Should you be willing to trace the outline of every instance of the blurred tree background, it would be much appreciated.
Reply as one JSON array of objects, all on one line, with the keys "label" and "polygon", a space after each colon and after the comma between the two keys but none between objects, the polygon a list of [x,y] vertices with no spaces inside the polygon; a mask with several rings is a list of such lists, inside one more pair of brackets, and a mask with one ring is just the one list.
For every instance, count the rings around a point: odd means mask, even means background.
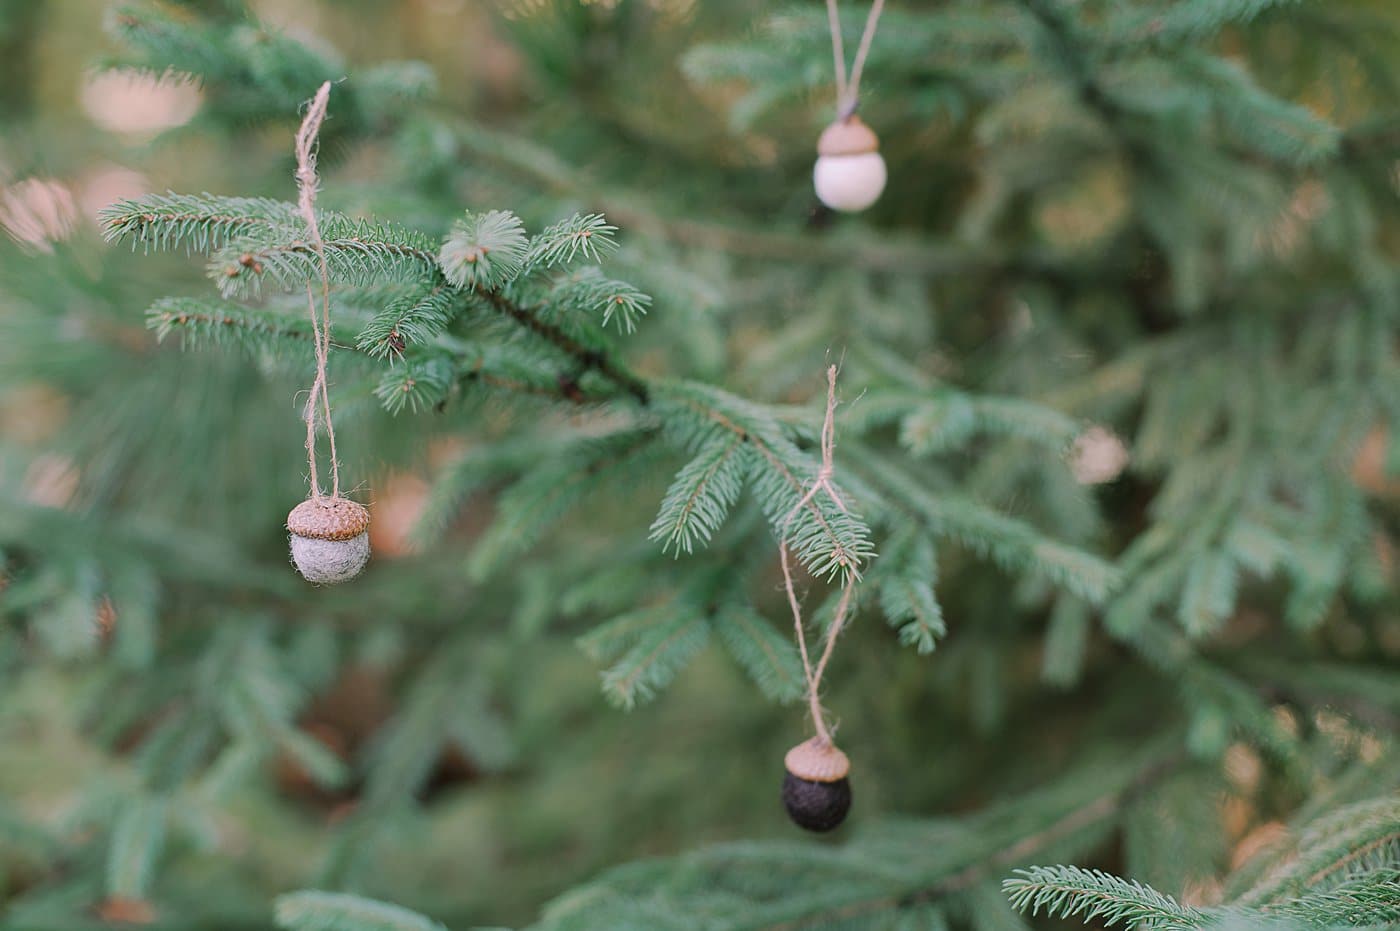
[{"label": "blurred tree background", "polygon": [[[1382,926],[1400,921],[1400,569],[1400,202],[1400,12],[1390,0],[909,0],[887,8],[870,55],[861,114],[880,136],[891,179],[882,200],[860,217],[830,215],[810,192],[815,138],[832,114],[826,11],[816,2],[348,0],[321,2],[2,0],[0,21],[0,808],[0,929],[69,931],[123,924],[175,929],[669,928],[1020,928],[1059,914],[1154,928]],[[805,542],[802,594],[817,623],[830,615],[845,552],[863,552],[857,617],[837,648],[825,700],[839,722],[857,799],[849,824],[823,840],[797,836],[777,800],[784,751],[807,735],[774,531],[815,470],[827,362],[842,364],[836,474],[859,516]],[[311,370],[300,232],[277,203],[295,199],[290,144],[301,108],[323,80],[336,80],[320,153],[335,312],[332,393],[350,494],[371,506],[374,556],[364,577],[333,589],[307,586],[286,562],[285,513],[306,495],[301,409]],[[536,257],[512,275],[449,261],[505,242]],[[867,8],[844,3],[844,33],[853,47]]]}]

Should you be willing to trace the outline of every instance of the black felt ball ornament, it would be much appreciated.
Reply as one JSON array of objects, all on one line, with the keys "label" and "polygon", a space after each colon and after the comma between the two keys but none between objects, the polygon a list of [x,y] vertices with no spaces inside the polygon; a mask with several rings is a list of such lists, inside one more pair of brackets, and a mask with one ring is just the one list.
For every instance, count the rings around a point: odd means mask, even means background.
[{"label": "black felt ball ornament", "polygon": [[800,827],[813,832],[832,831],[844,821],[851,805],[852,796],[849,778],[849,760],[843,752],[828,741],[815,737],[792,748],[785,757],[786,770],[782,790],[783,801],[790,818]]}]

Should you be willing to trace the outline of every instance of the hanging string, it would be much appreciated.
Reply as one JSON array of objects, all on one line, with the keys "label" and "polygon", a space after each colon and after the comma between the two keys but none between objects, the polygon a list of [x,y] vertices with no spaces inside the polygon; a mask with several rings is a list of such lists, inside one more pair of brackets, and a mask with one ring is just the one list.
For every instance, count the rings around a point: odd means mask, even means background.
[{"label": "hanging string", "polygon": [[317,255],[321,288],[320,318],[311,282],[307,284],[308,303],[312,325],[316,364],[316,374],[309,395],[305,418],[307,427],[306,445],[312,494],[317,499],[322,497],[318,476],[316,450],[316,411],[318,399],[323,413],[330,451],[332,496],[338,498],[340,489],[339,465],[327,385],[327,365],[330,343],[330,294],[329,269],[315,208],[318,179],[316,173],[316,151],[319,132],[327,113],[331,82],[327,81],[320,88],[308,106],[307,113],[296,135],[295,146],[299,212],[307,224],[311,247]]},{"label": "hanging string", "polygon": [[833,481],[837,366],[833,365],[827,369],[828,389],[826,411],[820,438],[821,464],[815,479],[801,499],[784,518],[779,546],[780,559],[786,593],[793,616],[797,642],[803,667],[808,708],[818,738],[825,744],[832,745],[832,739],[820,701],[821,681],[834,650],[834,645],[848,617],[855,586],[855,579],[852,575],[844,586],[832,619],[826,630],[823,651],[815,667],[811,661],[800,603],[796,591],[788,541],[788,532],[792,521],[822,493],[844,513],[849,511]]},{"label": "hanging string", "polygon": [[831,35],[835,69],[838,119],[848,119],[857,109],[860,82],[864,67],[884,4],[884,0],[873,0],[848,79],[846,70],[843,37],[837,7],[837,0],[827,0],[828,23]]}]

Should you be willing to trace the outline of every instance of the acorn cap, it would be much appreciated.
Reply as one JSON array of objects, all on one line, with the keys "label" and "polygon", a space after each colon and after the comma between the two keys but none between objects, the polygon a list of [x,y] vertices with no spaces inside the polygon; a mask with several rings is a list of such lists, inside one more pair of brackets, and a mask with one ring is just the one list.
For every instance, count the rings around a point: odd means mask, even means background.
[{"label": "acorn cap", "polygon": [[348,499],[337,497],[313,497],[297,505],[288,515],[286,525],[289,532],[300,537],[336,541],[350,540],[365,532],[370,522],[369,512],[364,506]]},{"label": "acorn cap", "polygon": [[844,120],[838,120],[829,125],[820,135],[817,146],[819,156],[844,156],[870,153],[878,150],[878,136],[854,114]]},{"label": "acorn cap", "polygon": [[840,749],[818,737],[814,737],[790,749],[785,758],[785,766],[788,772],[800,779],[812,782],[832,783],[847,778],[850,769],[848,757]]}]

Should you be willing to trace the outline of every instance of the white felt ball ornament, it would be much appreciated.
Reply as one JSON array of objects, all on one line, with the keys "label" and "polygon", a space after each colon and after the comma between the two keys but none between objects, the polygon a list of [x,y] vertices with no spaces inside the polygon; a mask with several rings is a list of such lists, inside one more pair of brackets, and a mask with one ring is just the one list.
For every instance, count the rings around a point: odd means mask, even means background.
[{"label": "white felt ball ornament", "polygon": [[878,151],[878,136],[854,114],[834,122],[823,131],[818,142],[818,157],[814,170],[814,185],[819,199],[827,206],[838,211],[857,212],[870,207],[879,197],[886,183],[887,175],[885,163]]},{"label": "white felt ball ornament", "polygon": [[356,502],[336,496],[326,497],[313,497],[296,506],[289,514],[287,520],[292,560],[303,577],[314,584],[329,584],[346,581],[358,575],[367,563],[370,553],[368,529],[370,519],[368,510]]}]

